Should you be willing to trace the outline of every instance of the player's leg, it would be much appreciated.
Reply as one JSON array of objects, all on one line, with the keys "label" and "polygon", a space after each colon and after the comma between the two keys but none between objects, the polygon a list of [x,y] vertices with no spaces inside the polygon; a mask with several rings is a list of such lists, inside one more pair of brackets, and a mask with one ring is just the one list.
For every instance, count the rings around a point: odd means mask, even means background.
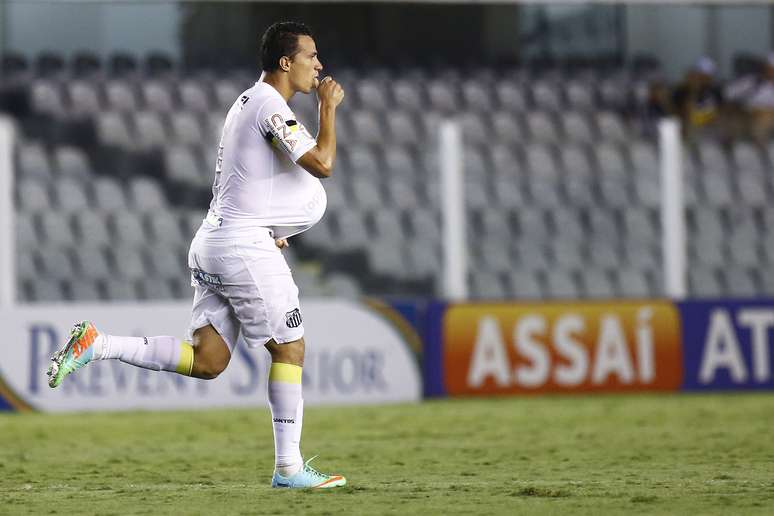
[{"label": "player's leg", "polygon": [[228,346],[223,338],[211,324],[194,330],[191,342],[172,336],[136,337],[123,337],[103,334],[102,349],[95,349],[96,359],[117,359],[126,363],[147,369],[169,371],[201,379],[214,379],[227,367],[231,355]]},{"label": "player's leg", "polygon": [[285,344],[278,344],[272,339],[265,345],[271,356],[272,361],[269,373],[267,393],[272,416],[275,444],[275,470],[283,476],[291,476],[303,468],[303,460],[300,450],[300,442],[303,417],[302,372],[304,353],[304,340],[302,338]]},{"label": "player's leg", "polygon": [[239,246],[245,275],[232,278],[226,291],[231,306],[240,326],[242,337],[249,348],[265,346],[272,358],[268,381],[268,395],[274,429],[276,466],[272,481],[273,487],[316,488],[335,487],[347,483],[343,477],[324,475],[303,463],[300,447],[303,418],[302,369],[304,361],[304,331],[298,296],[298,289],[294,282],[289,267],[269,232],[262,238],[257,235],[255,242]]},{"label": "player's leg", "polygon": [[303,461],[300,449],[300,444],[303,422],[302,370],[304,358],[305,346],[304,338],[281,344],[272,339],[265,345],[272,358],[268,386],[268,394],[271,411],[275,442],[275,470],[272,481],[272,487],[303,488],[332,488],[346,485],[346,479],[340,475],[328,475],[319,472]]},{"label": "player's leg", "polygon": [[191,342],[171,336],[140,337],[108,335],[98,331],[94,324],[85,321],[75,325],[68,341],[53,357],[48,371],[50,387],[58,387],[65,377],[94,360],[116,359],[129,364],[148,369],[176,372],[183,375],[206,379],[213,379],[227,366],[239,332],[239,324],[226,300],[206,286],[196,285],[192,309],[191,332]]},{"label": "player's leg", "polygon": [[150,370],[175,372],[182,375],[205,379],[212,379],[225,369],[230,359],[229,347],[219,333],[210,324],[198,329],[193,334],[192,343],[173,336],[157,336],[143,337],[110,335],[100,332],[92,322],[84,321],[75,325],[68,341],[62,349],[55,353],[48,371],[50,387],[57,387],[67,375],[95,360],[117,359],[125,363]]},{"label": "player's leg", "polygon": [[173,371],[185,375],[191,375],[194,354],[191,343],[171,336],[137,337],[107,335],[98,331],[95,325],[87,320],[74,325],[67,343],[54,354],[48,371],[49,385],[53,388],[61,384],[66,376],[95,360],[116,359],[145,369]]}]

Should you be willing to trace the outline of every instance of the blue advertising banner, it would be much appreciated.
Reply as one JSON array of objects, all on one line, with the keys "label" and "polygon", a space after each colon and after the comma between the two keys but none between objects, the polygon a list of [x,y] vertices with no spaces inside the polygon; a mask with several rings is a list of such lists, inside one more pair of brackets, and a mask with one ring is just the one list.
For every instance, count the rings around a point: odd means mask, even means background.
[{"label": "blue advertising banner", "polygon": [[443,302],[431,302],[427,307],[425,314],[425,320],[423,336],[424,344],[423,378],[424,382],[424,397],[442,397],[447,395],[444,383],[444,365],[443,354],[444,342],[442,326],[445,313],[448,305]]},{"label": "blue advertising banner", "polygon": [[774,390],[773,363],[770,345],[774,336],[774,300],[751,300],[746,301],[696,301],[677,303],[681,316],[684,373],[683,390],[693,391],[702,390]]}]

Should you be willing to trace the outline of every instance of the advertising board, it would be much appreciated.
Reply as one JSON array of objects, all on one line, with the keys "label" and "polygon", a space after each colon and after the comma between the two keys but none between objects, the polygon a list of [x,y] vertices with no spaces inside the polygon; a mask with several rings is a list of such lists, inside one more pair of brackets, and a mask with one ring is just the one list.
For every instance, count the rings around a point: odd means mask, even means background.
[{"label": "advertising board", "polygon": [[440,327],[443,352],[444,386],[449,395],[483,395],[551,392],[609,392],[655,390],[666,391],[680,388],[682,376],[679,313],[672,303],[661,301],[608,303],[572,303],[517,304],[511,303],[487,304],[455,304],[447,307]]},{"label": "advertising board", "polygon": [[[145,370],[113,360],[96,362],[71,375],[56,390],[48,387],[45,373],[52,353],[66,340],[72,323],[87,317],[103,331],[118,335],[171,335],[184,336],[189,323],[190,306],[186,303],[161,304],[25,306],[0,312],[0,319],[5,335],[0,361],[0,407],[57,411],[153,409],[262,406],[266,404],[266,378],[270,361],[267,351],[238,345],[226,370],[215,380],[198,380],[170,373]],[[404,329],[398,329],[382,313],[363,304],[337,300],[311,301],[302,304],[307,347],[303,375],[305,404],[309,405],[330,404],[369,404],[416,401],[421,397],[421,377],[417,357],[406,341]]]},{"label": "advertising board", "polygon": [[774,385],[771,345],[774,340],[774,304],[769,299],[748,301],[695,301],[680,304],[683,333],[682,338],[685,361],[685,371],[684,390],[773,389]]}]

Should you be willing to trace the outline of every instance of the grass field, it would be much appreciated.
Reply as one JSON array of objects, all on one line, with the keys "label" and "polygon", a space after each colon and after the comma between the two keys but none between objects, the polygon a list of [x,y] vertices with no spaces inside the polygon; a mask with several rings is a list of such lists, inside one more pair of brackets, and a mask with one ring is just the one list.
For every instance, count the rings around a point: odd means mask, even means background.
[{"label": "grass field", "polygon": [[0,415],[0,514],[525,514],[654,514],[774,514],[774,394],[745,395],[562,397],[427,402],[423,404],[364,408],[307,408],[302,446],[307,456],[321,454],[315,463],[322,471],[346,474],[351,485],[339,490],[308,492],[269,489],[274,451],[268,410],[58,415],[28,414]]}]

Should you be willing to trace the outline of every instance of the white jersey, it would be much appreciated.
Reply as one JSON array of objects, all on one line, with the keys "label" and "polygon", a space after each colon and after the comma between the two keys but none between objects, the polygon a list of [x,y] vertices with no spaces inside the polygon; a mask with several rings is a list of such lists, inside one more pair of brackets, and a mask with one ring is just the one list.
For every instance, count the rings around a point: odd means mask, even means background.
[{"label": "white jersey", "polygon": [[243,92],[228,112],[219,145],[212,199],[206,220],[209,231],[215,231],[218,237],[231,237],[248,236],[257,228],[270,228],[275,238],[285,238],[307,230],[323,217],[327,201],[321,182],[296,163],[299,158],[316,145],[316,141],[297,119],[280,93],[269,84],[259,81],[251,88]]}]

